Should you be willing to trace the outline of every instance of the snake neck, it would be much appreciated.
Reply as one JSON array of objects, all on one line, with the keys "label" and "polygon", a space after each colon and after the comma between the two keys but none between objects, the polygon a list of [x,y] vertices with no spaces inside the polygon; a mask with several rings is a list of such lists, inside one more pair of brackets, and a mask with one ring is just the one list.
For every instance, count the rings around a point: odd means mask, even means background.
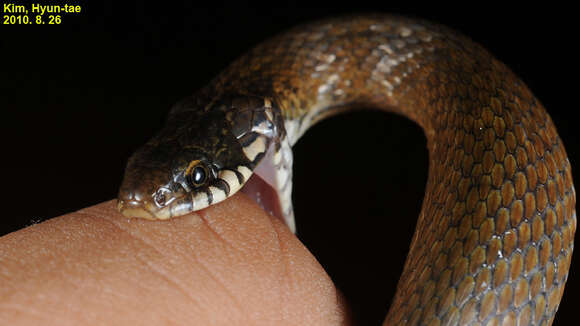
[{"label": "snake neck", "polygon": [[475,99],[469,103],[441,103],[457,94],[461,99],[470,96],[470,85],[476,83],[490,85],[489,79],[505,80],[505,74],[513,78],[507,68],[495,60],[480,46],[444,27],[426,22],[419,22],[400,17],[377,15],[359,17],[328,20],[296,28],[259,45],[233,63],[206,88],[210,93],[218,90],[225,93],[238,92],[267,96],[275,98],[287,123],[292,144],[296,142],[305,131],[320,120],[338,113],[360,108],[376,108],[401,114],[420,124],[427,134],[433,134],[436,129],[437,115],[453,104],[456,111],[472,110]]}]

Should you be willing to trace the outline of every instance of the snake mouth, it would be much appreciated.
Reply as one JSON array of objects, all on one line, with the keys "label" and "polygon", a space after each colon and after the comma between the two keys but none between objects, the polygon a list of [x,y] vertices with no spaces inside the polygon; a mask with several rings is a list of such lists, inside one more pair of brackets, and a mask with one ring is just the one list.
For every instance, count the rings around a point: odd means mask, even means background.
[{"label": "snake mouth", "polygon": [[117,208],[125,217],[134,218],[142,218],[150,220],[165,220],[171,217],[171,212],[170,207],[165,207],[161,208],[145,203],[133,200],[128,200],[118,199],[117,202]]},{"label": "snake mouth", "polygon": [[127,217],[132,218],[143,218],[151,220],[166,219],[170,217],[169,215],[163,214],[163,210],[153,210],[143,203],[138,201],[132,200],[128,200],[118,199],[117,203],[117,207],[120,213]]},{"label": "snake mouth", "polygon": [[194,211],[191,201],[187,199],[187,195],[171,201],[171,203],[165,206],[159,206],[152,202],[146,201],[140,201],[132,199],[127,199],[119,198],[117,202],[117,207],[121,214],[130,218],[143,218],[151,220],[165,220],[175,216],[184,215],[193,211]]},{"label": "snake mouth", "polygon": [[[197,199],[192,201],[192,196],[182,196],[178,198],[174,198],[165,206],[158,206],[153,201],[145,200],[136,200],[136,196],[131,193],[121,193],[117,201],[117,207],[120,213],[126,217],[131,218],[142,218],[150,220],[166,220],[170,218],[187,214],[204,208],[208,206],[206,200]],[[247,183],[241,188],[241,192],[245,193],[267,212],[279,218],[283,216],[276,191],[266,182],[260,177],[254,174],[249,179]],[[201,193],[201,197],[206,197],[205,193]]]}]

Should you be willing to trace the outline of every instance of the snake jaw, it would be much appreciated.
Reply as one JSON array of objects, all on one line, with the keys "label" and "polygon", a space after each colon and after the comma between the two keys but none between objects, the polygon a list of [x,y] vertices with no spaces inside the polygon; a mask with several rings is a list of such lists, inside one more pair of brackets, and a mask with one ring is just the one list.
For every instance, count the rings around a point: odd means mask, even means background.
[{"label": "snake jaw", "polygon": [[127,217],[134,218],[143,218],[153,220],[163,220],[197,211],[222,201],[239,191],[250,177],[253,171],[243,165],[233,169],[222,169],[214,180],[207,186],[197,189],[192,189],[182,183],[183,176],[179,177],[168,184],[160,187],[153,191],[154,186],[150,184],[142,184],[132,180],[127,180],[128,185],[123,184],[119,193],[117,207],[120,212]]},{"label": "snake jaw", "polygon": [[145,200],[141,201],[127,198],[128,196],[121,196],[120,194],[117,204],[118,210],[125,216],[131,218],[143,218],[153,220],[164,220],[176,216],[181,216],[202,208],[195,208],[191,199],[192,197],[186,194],[183,194],[179,197],[171,197],[164,205],[160,205],[152,200]]},{"label": "snake jaw", "polygon": [[117,202],[117,207],[120,212],[125,216],[131,218],[142,218],[152,220],[158,219],[155,215],[148,210],[144,208],[140,202],[128,200],[128,201],[120,199]]},{"label": "snake jaw", "polygon": [[161,181],[165,175],[152,173],[150,176],[156,176],[148,180],[142,177],[150,169],[135,167],[127,167],[131,173],[126,175],[120,188],[117,205],[118,210],[127,217],[134,218],[143,218],[153,220],[162,220],[177,216],[186,214],[193,211],[193,206],[189,192],[178,182],[172,181],[164,183]]}]

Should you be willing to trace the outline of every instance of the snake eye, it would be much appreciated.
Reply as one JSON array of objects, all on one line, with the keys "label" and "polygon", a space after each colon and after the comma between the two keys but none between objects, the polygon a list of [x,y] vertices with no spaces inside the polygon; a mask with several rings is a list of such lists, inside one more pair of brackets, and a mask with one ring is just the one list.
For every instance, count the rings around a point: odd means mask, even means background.
[{"label": "snake eye", "polygon": [[198,166],[199,167],[194,168],[191,179],[192,179],[192,183],[195,184],[200,185],[198,184],[203,184],[206,178],[206,173],[204,169]]},{"label": "snake eye", "polygon": [[202,163],[196,162],[196,164],[191,164],[187,170],[186,175],[187,181],[191,187],[196,188],[204,185],[207,183],[209,172],[206,166]]}]

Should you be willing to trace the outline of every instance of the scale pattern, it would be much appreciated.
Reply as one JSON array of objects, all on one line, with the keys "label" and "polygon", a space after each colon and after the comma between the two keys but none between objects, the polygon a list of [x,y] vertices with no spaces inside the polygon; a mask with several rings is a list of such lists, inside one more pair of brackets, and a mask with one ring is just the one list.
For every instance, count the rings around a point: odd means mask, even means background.
[{"label": "scale pattern", "polygon": [[402,114],[422,125],[427,137],[430,160],[429,176],[423,206],[396,294],[384,325],[551,325],[562,295],[571,261],[576,223],[575,196],[569,160],[551,119],[541,104],[515,75],[480,46],[444,27],[399,17],[377,15],[339,18],[299,27],[260,45],[235,62],[210,84],[210,89],[275,97],[286,120],[288,136],[295,142],[306,129],[324,117],[346,110],[362,107],[372,107]]}]

